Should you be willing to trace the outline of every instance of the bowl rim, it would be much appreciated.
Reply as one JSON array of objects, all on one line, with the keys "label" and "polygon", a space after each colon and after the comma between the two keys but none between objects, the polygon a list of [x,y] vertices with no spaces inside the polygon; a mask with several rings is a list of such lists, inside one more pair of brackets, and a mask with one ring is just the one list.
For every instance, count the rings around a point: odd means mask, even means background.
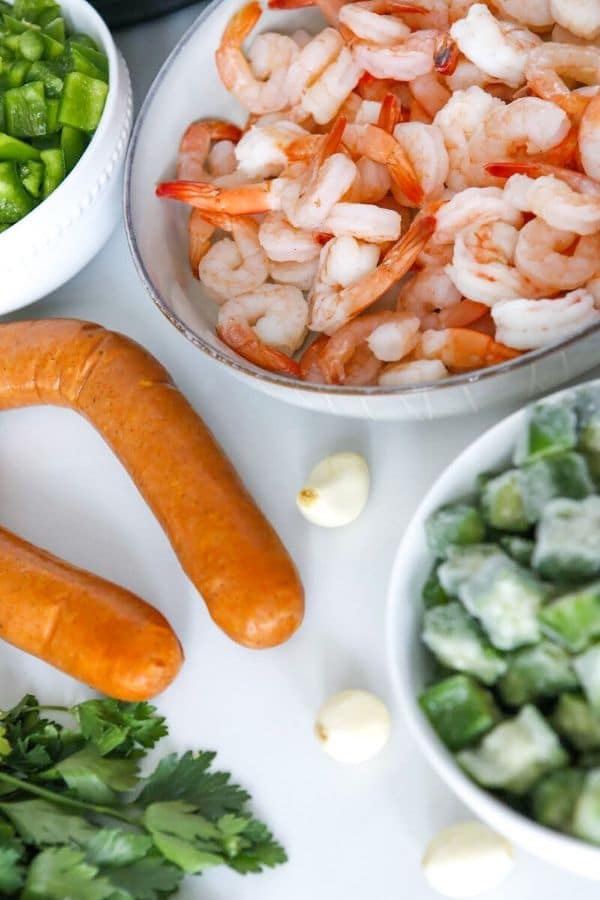
[{"label": "bowl rim", "polygon": [[118,101],[118,91],[120,56],[111,33],[104,20],[88,0],[58,0],[62,10],[69,19],[70,11],[65,9],[67,3],[74,8],[78,7],[90,17],[102,41],[102,48],[108,57],[109,69],[108,93],[100,122],[83,154],[75,166],[52,193],[30,212],[0,234],[0,240],[18,240],[27,225],[36,224],[50,207],[53,217],[63,197],[65,187],[73,185],[74,175],[81,175],[82,169],[79,164],[91,155],[104,139],[108,129],[111,116]]},{"label": "bowl rim", "polygon": [[199,14],[172,49],[155,76],[141,106],[134,124],[126,156],[123,190],[123,206],[125,229],[130,252],[137,272],[146,290],[159,310],[172,325],[192,343],[212,359],[224,364],[236,374],[251,378],[278,388],[288,388],[301,393],[354,397],[407,397],[434,392],[441,393],[508,374],[536,363],[553,355],[560,355],[586,337],[600,331],[600,322],[593,323],[582,330],[562,340],[528,352],[504,363],[479,370],[450,376],[438,381],[401,387],[382,386],[378,385],[358,387],[315,384],[264,370],[245,360],[232,358],[194,332],[170,307],[165,297],[154,283],[143,260],[136,235],[133,218],[134,199],[132,194],[133,172],[140,136],[152,103],[166,76],[176,62],[181,52],[224,0],[212,0]]},{"label": "bowl rim", "polygon": [[[575,837],[555,831],[518,812],[470,779],[459,767],[452,754],[438,736],[419,706],[410,664],[410,655],[415,631],[405,627],[416,610],[417,597],[406,597],[409,578],[418,568],[409,563],[416,547],[426,550],[424,526],[428,514],[451,499],[443,487],[464,464],[465,456],[476,458],[478,467],[473,473],[473,489],[476,476],[485,469],[483,449],[506,446],[508,434],[513,435],[537,401],[532,401],[505,417],[477,437],[445,468],[429,488],[411,518],[396,551],[388,584],[385,617],[385,639],[388,674],[403,718],[409,731],[431,766],[447,786],[468,806],[493,826],[547,861],[576,872],[600,879],[600,848]],[[559,400],[584,387],[594,386],[600,390],[600,378],[595,377],[544,396],[541,400]],[[402,596],[412,604],[412,612],[402,613]],[[425,650],[419,642],[420,652]]]}]

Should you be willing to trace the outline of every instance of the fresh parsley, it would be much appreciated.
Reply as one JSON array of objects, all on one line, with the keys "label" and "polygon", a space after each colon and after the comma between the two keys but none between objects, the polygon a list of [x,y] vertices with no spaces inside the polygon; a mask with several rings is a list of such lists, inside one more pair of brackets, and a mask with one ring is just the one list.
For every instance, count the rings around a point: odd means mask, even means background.
[{"label": "fresh parsley", "polygon": [[[40,706],[35,696],[27,695],[15,708],[0,714],[0,896],[27,900],[163,900],[175,894],[185,874],[200,874],[209,868],[223,864],[241,873],[255,872],[286,862],[286,854],[263,823],[253,818],[248,808],[249,793],[231,782],[229,774],[213,770],[214,752],[171,754],[163,758],[149,777],[141,777],[138,769],[143,758],[167,732],[165,721],[149,703],[128,703],[107,699],[86,701],[70,709]],[[68,713],[76,724],[69,729],[48,717],[49,712]]]}]

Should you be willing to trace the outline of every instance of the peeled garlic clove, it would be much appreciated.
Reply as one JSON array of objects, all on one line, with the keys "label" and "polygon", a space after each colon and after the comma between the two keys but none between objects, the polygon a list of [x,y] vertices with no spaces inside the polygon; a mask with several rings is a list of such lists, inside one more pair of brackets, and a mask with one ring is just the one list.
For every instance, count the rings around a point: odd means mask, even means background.
[{"label": "peeled garlic clove", "polygon": [[470,898],[497,887],[507,876],[514,864],[512,847],[508,841],[484,824],[474,821],[458,823],[439,832],[428,845],[422,861],[424,875],[430,886],[444,896],[455,898]]},{"label": "peeled garlic clove", "polygon": [[314,466],[304,486],[297,495],[297,504],[301,513],[312,523],[326,527],[336,527],[348,524],[356,519],[364,508],[368,498],[370,477],[367,462],[361,455],[351,452],[343,452],[326,457]]},{"label": "peeled garlic clove", "polygon": [[391,728],[391,721],[387,708],[376,696],[365,690],[347,690],[331,696],[323,705],[319,711],[315,725],[315,734],[327,754],[338,761],[348,763],[358,763],[366,761],[379,752],[388,741]]}]

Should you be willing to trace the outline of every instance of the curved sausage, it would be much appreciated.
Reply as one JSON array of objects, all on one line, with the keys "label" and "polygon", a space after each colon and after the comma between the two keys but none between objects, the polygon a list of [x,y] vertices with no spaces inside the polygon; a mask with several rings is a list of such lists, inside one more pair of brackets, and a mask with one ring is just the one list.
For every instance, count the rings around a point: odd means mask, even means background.
[{"label": "curved sausage", "polygon": [[72,408],[86,418],[99,432],[120,459],[166,533],[183,568],[203,597],[214,621],[233,639],[251,648],[269,647],[285,641],[296,630],[303,617],[303,591],[295,568],[282,543],[254,503],[212,435],[157,360],[132,340],[94,324],[73,320],[54,319],[0,324],[0,410],[47,403]]},{"label": "curved sausage", "polygon": [[76,568],[25,541],[0,527],[0,638],[38,657],[107,695],[123,700],[146,700],[163,691],[177,674],[183,660],[183,654],[176,636],[163,616],[154,608],[129,591],[88,572]]}]

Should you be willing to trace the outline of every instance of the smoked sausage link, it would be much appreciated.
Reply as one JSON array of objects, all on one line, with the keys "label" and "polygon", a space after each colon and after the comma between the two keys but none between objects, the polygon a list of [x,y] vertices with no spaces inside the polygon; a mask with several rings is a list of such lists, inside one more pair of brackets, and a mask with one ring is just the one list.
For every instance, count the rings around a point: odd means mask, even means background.
[{"label": "smoked sausage link", "polygon": [[280,540],[249,495],[232,466],[208,430],[159,362],[134,341],[89,322],[56,319],[0,324],[0,410],[42,404],[69,407],[81,414],[95,427],[122,462],[165,531],[185,572],[204,598],[212,618],[233,640],[252,648],[270,647],[286,640],[297,628],[303,617],[303,591],[295,568]]},{"label": "smoked sausage link", "polygon": [[149,699],[164,690],[179,671],[183,658],[178,640],[165,618],[154,608],[129,591],[88,572],[78,569],[0,528],[0,638],[38,657],[105,694],[118,699],[133,701]]}]

